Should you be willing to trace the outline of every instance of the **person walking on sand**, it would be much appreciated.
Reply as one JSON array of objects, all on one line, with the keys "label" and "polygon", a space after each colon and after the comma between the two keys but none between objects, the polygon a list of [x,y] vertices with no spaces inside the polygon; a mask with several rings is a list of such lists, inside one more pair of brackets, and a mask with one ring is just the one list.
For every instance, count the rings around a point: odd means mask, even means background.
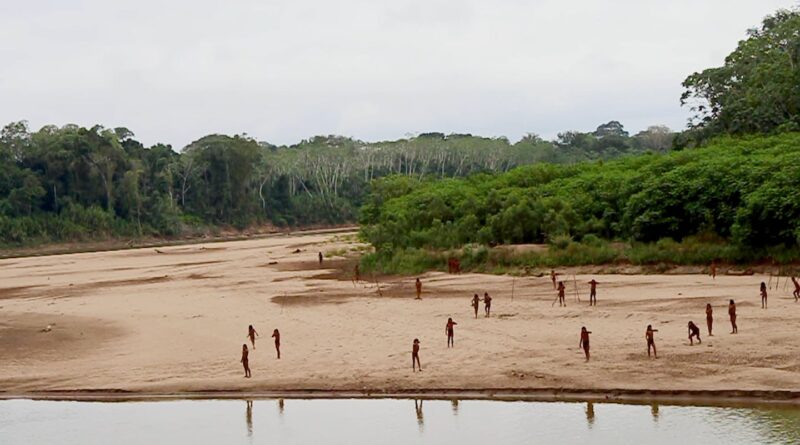
[{"label": "person walking on sand", "polygon": [[654,332],[658,332],[657,328],[654,330],[651,325],[647,325],[645,336],[648,350],[648,357],[652,356],[650,351],[652,347],[653,356],[657,359],[657,355],[656,346],[654,340]]},{"label": "person walking on sand", "polygon": [[713,311],[712,307],[710,303],[708,303],[705,310],[706,316],[707,325],[708,333],[709,336],[713,336],[712,332],[713,322]]},{"label": "person walking on sand", "polygon": [[698,344],[701,344],[700,331],[699,327],[692,322],[694,321],[689,321],[688,324],[688,331],[689,335],[690,345],[693,345],[693,338],[697,337],[696,338],[698,342]]},{"label": "person walking on sand", "polygon": [[420,342],[416,337],[413,341],[412,350],[412,372],[415,372],[415,367],[418,367],[420,372],[422,371],[421,367],[421,363],[419,357]]},{"label": "person walking on sand", "polygon": [[416,290],[416,299],[421,299],[422,288],[422,284],[419,278],[416,278],[415,286]]},{"label": "person walking on sand", "polygon": [[550,276],[555,290],[557,287],[557,276],[561,274],[557,273],[554,269],[551,269]]},{"label": "person walking on sand", "polygon": [[766,283],[762,281],[760,285],[761,306],[763,310],[767,308],[767,288]]},{"label": "person walking on sand", "polygon": [[590,358],[590,353],[589,336],[592,332],[587,330],[586,327],[582,327],[580,337],[579,348],[583,348],[585,355],[587,363]]},{"label": "person walking on sand", "polygon": [[738,334],[738,327],[736,322],[737,316],[736,311],[736,307],[735,303],[732,298],[729,303],[728,311],[732,328],[731,334]]},{"label": "person walking on sand", "polygon": [[319,265],[322,265],[323,261],[323,255],[321,251],[319,252],[318,253],[318,257]]},{"label": "person walking on sand", "polygon": [[248,348],[246,344],[243,344],[242,351],[242,356],[240,361],[242,364],[244,368],[245,374],[245,378],[250,378],[251,376],[251,372],[249,366],[249,357],[248,359],[249,353]]},{"label": "person walking on sand", "polygon": [[800,282],[798,282],[797,278],[793,276],[791,278],[793,283],[795,287],[795,290],[793,291],[793,295],[795,299],[795,302],[799,302],[797,301],[800,300]]},{"label": "person walking on sand", "polygon": [[712,279],[715,279],[717,270],[716,260],[712,260],[710,267],[710,274],[712,277]]},{"label": "person walking on sand", "polygon": [[451,319],[453,318],[448,318],[445,329],[447,338],[447,347],[449,348],[454,347],[454,326],[458,324]]},{"label": "person walking on sand", "polygon": [[559,280],[557,290],[558,288],[558,298],[559,306],[566,306],[565,297],[565,286],[563,282],[564,281],[560,281]]},{"label": "person walking on sand", "polygon": [[255,349],[255,338],[259,335],[252,325],[249,325],[247,338],[249,338],[251,342],[253,349]]},{"label": "person walking on sand", "polygon": [[480,299],[477,293],[473,296],[471,304],[474,310],[475,318],[477,319],[478,312],[479,308]]},{"label": "person walking on sand", "polygon": [[485,315],[486,317],[490,317],[491,304],[492,298],[488,293],[489,292],[485,292],[483,300],[484,301],[485,311]]},{"label": "person walking on sand", "polygon": [[278,329],[276,327],[273,332],[272,337],[274,338],[274,342],[277,354],[277,359],[281,359],[280,350],[280,333]]},{"label": "person walking on sand", "polygon": [[593,278],[592,280],[587,283],[590,284],[590,297],[589,295],[590,306],[594,305],[595,307],[596,305],[596,285],[599,283]]}]

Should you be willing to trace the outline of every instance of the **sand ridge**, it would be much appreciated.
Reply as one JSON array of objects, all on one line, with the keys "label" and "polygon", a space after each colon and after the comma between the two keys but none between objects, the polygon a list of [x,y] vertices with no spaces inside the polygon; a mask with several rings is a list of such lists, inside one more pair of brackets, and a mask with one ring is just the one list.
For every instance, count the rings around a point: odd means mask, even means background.
[{"label": "sand ridge", "polygon": [[[738,391],[791,391],[800,388],[800,347],[795,340],[800,307],[791,296],[791,284],[770,290],[769,310],[759,309],[758,285],[766,276],[648,275],[599,275],[597,308],[588,307],[588,275],[563,275],[567,285],[567,308],[552,305],[555,295],[550,278],[431,273],[423,275],[423,299],[415,302],[413,277],[379,278],[382,298],[370,276],[356,285],[349,279],[353,263],[342,257],[327,258],[321,267],[316,261],[317,252],[354,254],[359,247],[351,237],[339,234],[310,234],[216,243],[0,260],[0,392],[17,393],[40,391],[135,391],[170,394],[204,391],[239,391],[324,390],[397,392],[439,390],[563,388],[567,390]],[[262,334],[249,358],[254,378],[244,379],[238,358],[250,323]],[[493,317],[473,319],[470,295],[486,291],[493,296]],[[585,363],[577,342],[581,325],[592,330],[592,361]],[[654,325],[660,359],[647,359],[644,331],[647,324]],[[411,373],[410,352],[412,338],[421,338],[423,373]],[[729,298],[737,300],[740,334],[730,336],[726,305]],[[691,319],[701,327],[703,345],[688,346],[686,323]],[[715,337],[706,335],[704,308],[710,302],[715,310]],[[449,316],[457,322],[454,349],[447,349],[444,325]],[[282,359],[277,361],[269,336],[276,326],[282,333]],[[50,333],[38,332],[49,323],[55,325]],[[576,281],[582,302],[577,303],[574,289]]]}]

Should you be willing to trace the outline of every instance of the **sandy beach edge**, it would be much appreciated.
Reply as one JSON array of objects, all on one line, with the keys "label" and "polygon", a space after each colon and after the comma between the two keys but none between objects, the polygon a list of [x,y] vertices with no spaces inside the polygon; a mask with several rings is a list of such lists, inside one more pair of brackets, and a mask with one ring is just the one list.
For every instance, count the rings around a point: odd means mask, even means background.
[{"label": "sandy beach edge", "polygon": [[128,402],[196,400],[293,399],[391,399],[470,400],[550,402],[580,402],[642,404],[659,403],[677,405],[729,406],[773,406],[778,405],[800,407],[800,391],[770,390],[682,390],[584,389],[551,388],[529,389],[496,388],[486,389],[432,389],[390,390],[337,390],[315,389],[291,390],[206,390],[186,392],[144,392],[108,389],[23,392],[17,393],[0,393],[0,400],[25,399],[33,400],[99,402]]}]

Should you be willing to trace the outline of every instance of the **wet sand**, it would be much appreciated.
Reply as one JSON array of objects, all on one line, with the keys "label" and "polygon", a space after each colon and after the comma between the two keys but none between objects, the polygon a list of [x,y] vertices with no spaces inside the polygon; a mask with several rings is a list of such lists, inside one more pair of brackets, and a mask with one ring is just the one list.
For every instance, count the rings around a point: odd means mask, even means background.
[{"label": "wet sand", "polygon": [[[747,397],[795,399],[800,383],[800,346],[796,341],[800,307],[791,296],[791,284],[771,290],[769,310],[761,310],[757,286],[766,276],[647,275],[598,275],[598,307],[588,307],[588,275],[575,276],[581,302],[576,301],[574,276],[568,274],[567,308],[551,305],[556,296],[549,278],[430,273],[423,276],[423,300],[414,300],[414,278],[381,278],[381,297],[373,280],[354,284],[350,278],[353,263],[341,255],[356,255],[359,245],[343,234],[310,234],[218,243],[0,260],[0,394],[7,396],[24,394],[191,395],[258,393],[407,395],[412,394],[584,394]],[[262,335],[249,355],[253,378],[244,379],[239,359],[249,323]],[[486,291],[493,296],[493,317],[474,319],[470,303],[471,294]],[[592,331],[592,360],[586,364],[578,344],[581,325]],[[647,359],[644,330],[648,323],[655,327],[659,359]],[[423,373],[411,373],[410,350],[413,338],[420,338]],[[737,300],[740,334],[730,335],[726,301]],[[701,327],[703,344],[689,347],[686,324],[691,319]],[[715,313],[715,336],[706,336],[704,304],[712,303]],[[447,350],[444,326],[448,316],[456,320],[455,348]],[[282,358],[277,361],[270,336],[275,327],[282,334]],[[321,266],[316,262],[319,250],[332,256]]]}]

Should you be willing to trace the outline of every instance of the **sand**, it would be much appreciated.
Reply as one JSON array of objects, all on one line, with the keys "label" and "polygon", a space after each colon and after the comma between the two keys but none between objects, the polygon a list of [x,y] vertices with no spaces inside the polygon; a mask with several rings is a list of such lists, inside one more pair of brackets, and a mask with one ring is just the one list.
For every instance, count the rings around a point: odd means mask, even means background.
[{"label": "sand", "polygon": [[[552,305],[555,295],[549,278],[431,273],[423,275],[423,300],[414,300],[414,277],[380,278],[381,297],[374,282],[351,282],[352,257],[362,246],[343,234],[302,234],[230,242],[0,260],[0,396],[54,392],[184,394],[206,391],[235,393],[321,390],[355,393],[392,393],[438,391],[529,391],[552,388],[575,392],[622,391],[797,391],[800,387],[800,346],[796,341],[800,307],[791,296],[791,284],[771,290],[768,310],[760,309],[758,286],[765,276],[647,275],[598,275],[598,307],[588,307],[588,274],[575,277],[582,302],[576,302],[574,278],[569,274],[567,308]],[[249,323],[261,334],[250,356],[252,378],[244,379],[239,359]],[[473,292],[493,294],[493,317],[475,319],[469,303]],[[647,358],[644,334],[647,323],[657,329],[658,360]],[[591,330],[592,360],[586,363],[578,344],[581,325]],[[738,304],[740,334],[731,336],[726,304],[732,297]],[[423,373],[412,373],[410,352],[413,338],[420,338]],[[686,324],[691,319],[702,328],[702,345],[689,346]],[[448,316],[456,320],[455,348],[447,350],[444,328]],[[704,309],[709,302],[715,309],[715,336],[707,336]],[[282,333],[282,358],[277,361],[270,336],[275,327]],[[321,266],[316,262],[319,250],[330,255]]]}]

